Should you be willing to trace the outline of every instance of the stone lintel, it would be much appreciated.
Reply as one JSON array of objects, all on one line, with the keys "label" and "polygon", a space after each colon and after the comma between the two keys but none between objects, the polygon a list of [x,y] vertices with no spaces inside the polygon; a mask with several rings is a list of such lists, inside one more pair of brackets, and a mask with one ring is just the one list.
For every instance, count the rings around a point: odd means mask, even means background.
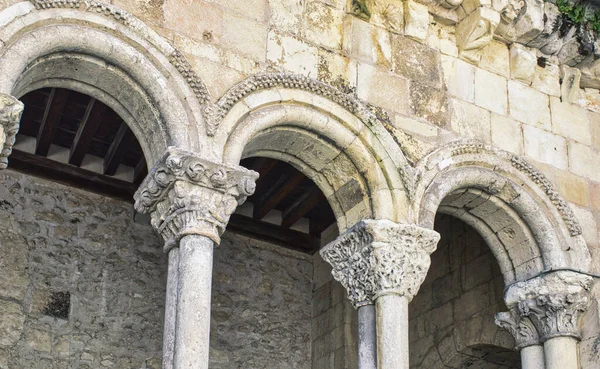
[{"label": "stone lintel", "polygon": [[231,214],[255,191],[255,183],[259,173],[241,167],[212,162],[201,158],[198,154],[170,146],[152,169],[134,196],[136,211],[151,214],[151,223],[154,228],[165,240],[165,252],[174,247],[184,235],[201,235],[212,239],[216,244],[220,244],[220,237],[225,229]]},{"label": "stone lintel", "polygon": [[8,157],[11,153],[15,141],[24,107],[23,103],[18,100],[14,97],[6,94],[0,93],[0,169],[6,169],[8,165]]},{"label": "stone lintel", "polygon": [[388,220],[362,220],[321,250],[321,257],[331,265],[333,277],[345,287],[349,297],[355,308],[371,304],[380,296],[391,294],[403,295],[410,301],[416,294],[428,271],[430,264],[430,255],[436,248],[440,235],[435,231],[414,225],[398,224]]},{"label": "stone lintel", "polygon": [[555,337],[572,337],[580,339],[581,335],[579,327],[579,320],[588,309],[591,301],[589,296],[593,280],[592,277],[580,273],[569,271],[556,271],[536,277],[527,281],[515,283],[508,288],[505,298],[508,307],[517,311],[523,317],[528,317],[536,328],[542,342]]}]

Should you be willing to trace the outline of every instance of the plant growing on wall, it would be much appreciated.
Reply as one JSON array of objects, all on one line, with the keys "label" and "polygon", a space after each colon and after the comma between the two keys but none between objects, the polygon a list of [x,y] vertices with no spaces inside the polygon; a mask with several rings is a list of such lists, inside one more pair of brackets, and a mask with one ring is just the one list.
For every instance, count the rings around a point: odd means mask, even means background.
[{"label": "plant growing on wall", "polygon": [[556,0],[556,4],[560,13],[569,21],[575,25],[581,26],[585,29],[588,28],[596,32],[597,34],[600,33],[600,10],[595,11],[593,12],[585,5],[581,3],[575,3],[570,0]]}]

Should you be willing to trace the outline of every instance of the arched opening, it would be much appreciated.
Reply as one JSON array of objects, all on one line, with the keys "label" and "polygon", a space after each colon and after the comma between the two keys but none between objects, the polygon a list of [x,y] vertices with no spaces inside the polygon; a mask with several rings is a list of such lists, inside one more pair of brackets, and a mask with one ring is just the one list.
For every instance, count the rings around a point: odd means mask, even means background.
[{"label": "arched opening", "polygon": [[437,214],[435,221],[435,230],[442,235],[437,249],[431,256],[431,267],[418,293],[409,306],[411,368],[454,368],[458,369],[495,367],[505,369],[517,369],[521,368],[519,353],[513,350],[514,344],[512,336],[495,325],[494,314],[506,310],[504,299],[504,279],[494,255],[486,242],[475,229],[459,219],[445,214]]}]

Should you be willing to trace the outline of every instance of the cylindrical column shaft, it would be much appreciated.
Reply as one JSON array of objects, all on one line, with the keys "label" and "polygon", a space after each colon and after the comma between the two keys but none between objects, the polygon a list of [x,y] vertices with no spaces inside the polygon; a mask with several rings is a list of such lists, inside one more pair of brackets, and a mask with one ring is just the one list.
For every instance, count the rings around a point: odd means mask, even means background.
[{"label": "cylindrical column shaft", "polygon": [[520,353],[521,357],[522,369],[544,369],[545,366],[544,361],[544,348],[540,345],[531,345],[533,346],[524,347]]},{"label": "cylindrical column shaft", "polygon": [[409,352],[408,301],[406,297],[393,294],[377,297],[376,304],[377,338],[378,364],[378,369],[409,369]]},{"label": "cylindrical column shaft", "polygon": [[173,248],[169,253],[168,257],[169,263],[168,267],[167,288],[166,292],[165,315],[163,339],[163,369],[173,369],[173,363],[175,336],[176,320],[176,312],[178,291],[177,287],[178,283],[179,265],[179,248]]},{"label": "cylindrical column shaft", "polygon": [[376,312],[375,305],[366,305],[358,308],[358,369],[377,369],[377,343],[376,320]]},{"label": "cylindrical column shaft", "polygon": [[174,364],[173,369],[207,369],[209,360],[210,317],[211,307],[211,290],[213,259],[213,241],[203,236],[190,235],[182,238],[179,245],[179,265],[177,291],[178,290],[176,313],[176,324],[174,354]]},{"label": "cylindrical column shaft", "polygon": [[578,341],[575,338],[566,336],[558,337],[551,338],[544,342],[545,364],[545,369],[579,369],[579,364],[577,346]]}]

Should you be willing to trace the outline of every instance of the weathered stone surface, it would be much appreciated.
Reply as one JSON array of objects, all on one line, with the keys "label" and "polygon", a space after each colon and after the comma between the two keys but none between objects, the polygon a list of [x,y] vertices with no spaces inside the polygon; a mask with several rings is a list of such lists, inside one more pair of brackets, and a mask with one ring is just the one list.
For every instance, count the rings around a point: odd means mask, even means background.
[{"label": "weathered stone surface", "polygon": [[386,67],[390,67],[392,63],[392,49],[390,37],[390,33],[385,29],[373,25],[351,16],[347,16],[344,20],[343,41],[342,48],[346,54],[357,60]]},{"label": "weathered stone surface", "polygon": [[523,127],[524,145],[525,154],[536,161],[551,165],[561,169],[567,169],[568,164],[566,140],[559,136],[532,126],[524,125]]},{"label": "weathered stone surface", "polygon": [[551,119],[548,96],[537,91],[518,82],[508,81],[509,112],[512,117],[517,120],[528,124],[534,126],[542,127],[546,129],[551,129]]},{"label": "weathered stone surface", "polygon": [[475,94],[475,67],[462,60],[443,55],[441,59],[444,73],[444,81],[449,93],[467,102],[474,102]]},{"label": "weathered stone surface", "polygon": [[580,87],[581,71],[575,68],[571,68],[567,66],[561,66],[561,97],[562,101],[576,104],[579,103],[580,95]]},{"label": "weathered stone surface", "polygon": [[486,71],[477,67],[475,75],[475,104],[481,107],[501,115],[505,115],[507,112],[507,80],[503,77]]},{"label": "weathered stone surface", "polygon": [[531,86],[539,91],[551,96],[560,97],[561,92],[560,89],[560,67],[555,64],[551,64],[547,63],[544,67],[536,66],[534,77]]},{"label": "weathered stone surface", "polygon": [[404,34],[409,37],[419,40],[425,40],[427,36],[429,27],[429,14],[427,6],[416,2],[412,0],[408,0],[404,2],[404,10],[406,23],[405,24]]},{"label": "weathered stone surface", "polygon": [[409,101],[405,99],[397,99],[396,96],[401,90],[407,97],[409,94],[409,81],[405,78],[399,76],[391,75],[384,70],[365,64],[359,64],[358,71],[358,76],[357,91],[358,97],[383,108],[390,111],[407,114],[409,110]]},{"label": "weathered stone surface", "polygon": [[340,49],[342,41],[343,17],[344,13],[341,11],[320,1],[312,1],[307,3],[304,15],[305,31],[306,39],[318,45],[324,46],[329,49]]},{"label": "weathered stone surface", "polygon": [[442,78],[440,56],[439,52],[420,43],[400,35],[392,35],[392,48],[393,66],[392,68],[394,72],[416,82],[436,87],[440,87]]},{"label": "weathered stone surface", "polygon": [[579,142],[586,145],[591,146],[592,142],[592,133],[588,114],[577,105],[566,102],[561,102],[559,98],[553,97],[550,99],[550,103],[552,118],[552,126],[554,132],[562,136]]},{"label": "weathered stone surface", "polygon": [[299,38],[279,33],[275,31],[270,31],[268,35],[267,48],[267,61],[273,65],[295,73],[311,76],[317,76],[318,54],[318,49],[308,44]]},{"label": "weathered stone surface", "polygon": [[480,51],[491,42],[494,32],[500,21],[500,15],[491,8],[481,7],[474,11],[457,26],[456,32],[457,44],[459,51],[459,55],[466,60],[477,65],[481,57]]},{"label": "weathered stone surface", "polygon": [[448,121],[448,97],[445,91],[432,88],[428,86],[419,84],[413,84],[410,90],[411,108],[414,115],[436,125],[441,127],[446,125]]},{"label": "weathered stone surface", "polygon": [[20,338],[22,334],[25,317],[23,313],[22,307],[17,303],[0,300],[0,346],[13,346]]},{"label": "weathered stone surface", "polygon": [[452,99],[450,103],[451,109],[451,125],[453,130],[462,136],[477,139],[486,142],[490,142],[490,132],[491,128],[490,123],[490,112],[475,105],[464,102],[457,99]]},{"label": "weathered stone surface", "polygon": [[523,147],[522,128],[520,123],[510,118],[495,114],[491,114],[491,128],[492,144],[495,146],[507,151],[520,155],[523,153]]},{"label": "weathered stone surface", "polygon": [[537,59],[535,53],[520,44],[513,43],[510,48],[510,59],[511,77],[524,83],[529,84],[532,82],[535,74],[535,70],[537,63]]}]

